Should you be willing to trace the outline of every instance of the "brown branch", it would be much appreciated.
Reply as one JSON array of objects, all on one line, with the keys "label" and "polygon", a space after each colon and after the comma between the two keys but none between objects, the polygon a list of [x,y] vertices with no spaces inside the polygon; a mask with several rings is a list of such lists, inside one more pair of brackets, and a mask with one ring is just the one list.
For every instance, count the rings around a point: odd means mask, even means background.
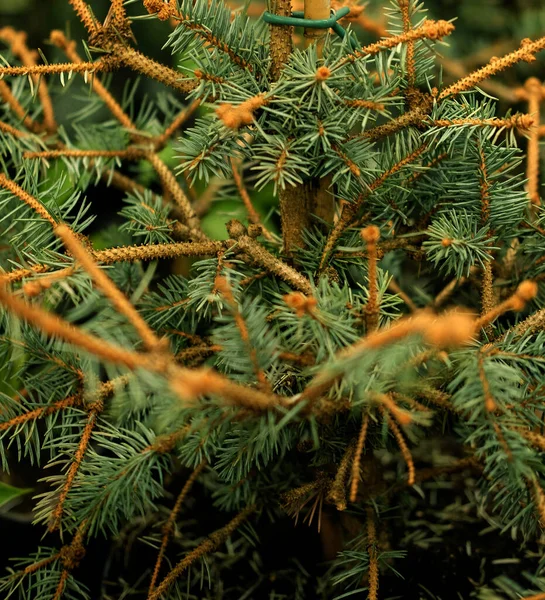
[{"label": "brown branch", "polygon": [[18,138],[27,137],[29,134],[10,125],[1,121],[0,122],[0,131],[11,135]]},{"label": "brown branch", "polygon": [[383,185],[387,179],[418,158],[427,149],[427,144],[423,144],[406,156],[383,173],[370,184],[365,192],[362,192],[354,202],[346,203],[343,206],[340,217],[331,231],[327,239],[320,262],[320,271],[324,268],[329,255],[334,248],[346,228],[350,227],[359,211],[368,197],[375,191]]},{"label": "brown branch", "polygon": [[252,204],[251,199],[247,191],[243,181],[242,176],[239,170],[238,162],[235,158],[231,158],[231,164],[234,180],[245,207],[248,214],[248,219],[252,224],[259,225],[261,228],[263,236],[269,241],[273,241],[273,236],[261,223],[260,217]]},{"label": "brown branch", "polygon": [[[18,32],[10,27],[5,27],[0,30],[0,39],[4,40],[10,44],[13,54],[19,57],[24,66],[32,68],[36,66],[35,53],[30,51],[26,45],[27,34],[23,32]],[[52,102],[47,87],[45,80],[34,77],[34,82],[38,88],[38,94],[43,111],[45,129],[49,132],[53,132],[57,129]]]},{"label": "brown branch", "polygon": [[239,222],[235,220],[231,220],[227,225],[229,235],[237,241],[238,248],[250,255],[255,262],[264,268],[270,273],[277,276],[294,288],[308,295],[312,295],[312,287],[310,281],[303,275],[293,268],[274,256],[248,235],[246,228]]},{"label": "brown branch", "polygon": [[[293,27],[269,24],[270,36],[270,53],[271,59],[270,74],[272,81],[277,81],[283,69],[284,65],[288,62],[292,49],[293,43],[292,39],[293,31]],[[291,0],[272,0],[270,11],[277,15],[287,17],[291,16]]]},{"label": "brown branch", "polygon": [[36,133],[41,129],[41,125],[28,116],[27,111],[19,102],[12,93],[8,84],[4,81],[0,79],[0,97],[10,108],[13,112],[20,120],[29,131]]},{"label": "brown branch", "polygon": [[355,449],[355,445],[353,441],[348,446],[342,458],[333,482],[328,493],[326,498],[329,502],[333,502],[338,510],[342,511],[346,510],[347,505],[346,496],[346,486]]},{"label": "brown branch", "polygon": [[260,387],[265,390],[270,391],[270,385],[265,374],[259,365],[258,356],[256,350],[251,344],[249,332],[246,322],[240,311],[229,284],[226,278],[222,276],[216,277],[215,287],[223,296],[231,312],[243,343],[250,357],[255,375]]},{"label": "brown branch", "polygon": [[377,548],[378,542],[376,534],[375,518],[373,508],[369,507],[366,509],[367,519],[367,538],[369,561],[369,570],[368,574],[369,580],[368,593],[367,600],[378,600],[379,574],[379,570],[377,552]]},{"label": "brown branch", "polygon": [[[93,90],[103,101],[114,117],[120,122],[122,126],[128,130],[135,130],[136,128],[129,116],[125,113],[120,105],[110,93],[98,79],[97,77],[93,77],[91,83]],[[50,33],[50,41],[65,52],[66,56],[72,63],[81,64],[83,62],[76,50],[76,42],[67,39],[62,31],[55,30]]]},{"label": "brown branch", "polygon": [[4,76],[19,76],[34,75],[55,74],[75,72],[78,73],[90,73],[109,70],[109,66],[104,62],[100,60],[94,62],[83,62],[79,64],[73,63],[60,63],[44,65],[38,65],[31,67],[22,66],[18,67],[0,67],[0,79]]},{"label": "brown branch", "polygon": [[201,99],[196,99],[188,106],[181,110],[172,122],[165,130],[163,133],[153,139],[156,151],[157,151],[163,148],[168,140],[195,112],[201,105]]},{"label": "brown branch", "polygon": [[160,339],[144,320],[133,305],[106,274],[97,265],[92,255],[88,252],[67,225],[61,225],[55,228],[55,233],[63,242],[71,254],[91,277],[95,283],[111,301],[118,312],[126,316],[140,336],[148,350],[159,350],[165,346],[164,341]]},{"label": "brown branch", "polygon": [[150,355],[131,351],[109,343],[72,325],[59,317],[21,300],[9,292],[0,285],[0,303],[16,315],[34,325],[50,336],[57,336],[65,341],[81,348],[105,361],[123,365],[133,371],[141,368],[166,376],[172,389],[185,402],[192,401],[203,395],[218,396],[229,404],[246,407],[251,410],[262,411],[285,405],[285,399],[280,396],[265,393],[237,384],[210,370],[204,369],[190,370],[175,366],[171,356],[165,356],[163,360],[155,354]]},{"label": "brown branch", "polygon": [[455,28],[453,24],[443,20],[436,21],[430,20],[426,20],[421,26],[396,36],[391,36],[375,43],[370,44],[348,55],[338,63],[338,66],[351,62],[363,57],[375,55],[384,50],[396,47],[397,45],[421,39],[426,39],[437,40],[447,35],[450,35]]},{"label": "brown branch", "polygon": [[360,479],[360,468],[361,458],[365,444],[369,423],[369,415],[367,412],[362,420],[362,422],[358,438],[354,455],[351,472],[350,502],[355,503]]},{"label": "brown branch", "polygon": [[156,153],[148,153],[146,157],[156,172],[163,186],[170,194],[177,207],[180,211],[187,225],[194,234],[201,238],[206,238],[200,228],[200,222],[189,200],[178,183],[174,175],[166,165]]},{"label": "brown branch", "polygon": [[131,147],[121,150],[91,150],[69,149],[41,151],[33,152],[29,151],[23,152],[23,158],[28,159],[35,159],[39,158],[48,159],[52,159],[65,157],[82,158],[113,158],[117,157],[129,160],[137,160],[146,156],[145,152],[136,148]]},{"label": "brown branch", "polygon": [[182,504],[190,491],[196,479],[207,465],[205,460],[196,467],[187,480],[177,498],[163,529],[163,535],[160,549],[158,554],[149,588],[149,595],[153,592],[158,578],[161,565],[164,556],[170,539],[172,535],[177,518],[181,508]]},{"label": "brown branch", "polygon": [[535,77],[531,77],[525,83],[524,87],[516,92],[518,97],[528,102],[528,112],[533,118],[533,122],[529,132],[527,148],[527,165],[526,174],[528,182],[528,193],[534,209],[541,204],[539,189],[540,184],[539,177],[539,163],[540,159],[539,150],[539,136],[540,114],[541,103],[545,98],[545,90],[539,80]]},{"label": "brown branch", "polygon": [[4,174],[0,173],[0,186],[6,189],[25,203],[30,207],[42,218],[50,223],[53,227],[57,227],[57,223],[42,204],[35,198],[26,192],[12,180],[7,178]]},{"label": "brown branch", "polygon": [[80,393],[45,406],[27,412],[0,423],[0,431],[2,431],[17,427],[26,422],[39,419],[69,407],[80,407],[83,403],[83,398]]},{"label": "brown branch", "polygon": [[[408,92],[414,88],[416,82],[415,55],[415,40],[409,40],[406,44],[406,60],[405,64],[407,76],[407,82]],[[401,11],[403,23],[403,28],[405,33],[408,33],[412,29],[410,10],[410,0],[398,0],[398,4]]]},{"label": "brown branch", "polygon": [[182,93],[187,94],[196,88],[197,84],[196,80],[187,78],[179,72],[153,60],[132,48],[118,43],[113,46],[112,49],[115,58],[123,65],[150,78],[160,82]]},{"label": "brown branch", "polygon": [[172,585],[183,573],[189,567],[204,556],[215,550],[229,538],[246,520],[250,515],[256,511],[256,505],[251,505],[246,508],[231,520],[227,525],[211,534],[207,539],[202,542],[192,551],[185,556],[170,572],[163,580],[155,590],[148,595],[148,600],[159,600]]},{"label": "brown branch", "polygon": [[56,505],[52,513],[51,520],[48,528],[49,532],[55,531],[60,527],[66,499],[71,489],[90,442],[93,430],[96,424],[98,416],[103,408],[102,402],[98,400],[94,402],[94,406],[90,411],[71,465],[68,471]]},{"label": "brown branch", "polygon": [[[122,262],[150,261],[160,259],[170,259],[185,256],[199,256],[214,255],[223,248],[223,243],[215,241],[207,242],[185,242],[111,248],[93,252],[92,256],[96,262],[106,265]],[[0,274],[0,280],[10,284],[34,275],[44,273],[52,269],[47,265],[36,265],[29,268],[18,269],[5,274]],[[70,275],[73,271],[73,265],[55,272],[51,275],[59,278]]]},{"label": "brown branch", "polygon": [[545,36],[534,41],[527,38],[522,41],[519,49],[500,58],[494,57],[488,64],[444,89],[439,95],[437,99],[441,100],[447,97],[456,95],[464,91],[472,89],[482,81],[516,64],[521,61],[532,62],[535,60],[535,54],[545,48]]},{"label": "brown branch", "polygon": [[379,321],[379,316],[380,308],[378,296],[377,277],[377,243],[380,237],[380,231],[378,227],[374,226],[369,226],[361,231],[361,237],[366,243],[368,255],[368,285],[369,297],[365,307],[366,325],[367,332],[371,332],[378,328]]},{"label": "brown branch", "polygon": [[87,30],[90,35],[97,32],[101,25],[93,16],[87,4],[84,0],[69,0],[69,2],[72,6],[77,14],[80,20]]}]

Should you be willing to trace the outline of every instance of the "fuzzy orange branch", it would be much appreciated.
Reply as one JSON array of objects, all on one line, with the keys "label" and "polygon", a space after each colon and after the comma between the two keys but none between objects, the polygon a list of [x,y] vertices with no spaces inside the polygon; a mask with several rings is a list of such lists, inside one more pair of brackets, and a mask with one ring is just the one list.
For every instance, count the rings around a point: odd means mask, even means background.
[{"label": "fuzzy orange branch", "polygon": [[60,492],[59,498],[52,514],[50,523],[48,528],[49,532],[55,531],[60,527],[66,499],[71,489],[78,471],[91,440],[92,433],[96,423],[99,414],[103,408],[102,402],[97,400],[93,409],[90,411],[71,465],[67,473],[64,484]]},{"label": "fuzzy orange branch", "polygon": [[[27,34],[23,32],[18,32],[10,27],[5,27],[0,30],[0,39],[4,40],[10,44],[12,52],[21,59],[21,61],[25,67],[36,67],[36,62],[35,58],[36,53],[30,51],[26,45]],[[44,119],[44,127],[49,132],[54,132],[57,128],[54,115],[53,107],[46,83],[43,79],[39,79],[35,76],[34,81],[38,88],[38,94],[43,111]]]},{"label": "fuzzy orange branch", "polygon": [[96,20],[92,14],[88,5],[84,0],[69,0],[69,2],[72,6],[77,14],[80,20],[87,30],[89,34],[95,33],[99,29],[101,24]]},{"label": "fuzzy orange branch", "polygon": [[361,458],[365,444],[369,423],[369,414],[367,413],[363,418],[355,450],[351,473],[350,502],[355,503],[360,479],[360,468]]},{"label": "fuzzy orange branch", "polygon": [[[182,256],[213,256],[224,247],[222,242],[210,241],[208,242],[185,242],[111,248],[93,252],[93,257],[96,262],[106,265],[122,262],[149,261],[160,259],[170,259]],[[18,269],[5,274],[0,274],[0,282],[13,283],[28,277],[47,272],[52,268],[47,265],[36,265],[29,268]],[[59,278],[70,275],[73,271],[73,266],[53,272],[52,276]]]},{"label": "fuzzy orange branch", "polygon": [[500,58],[494,57],[488,64],[444,89],[439,95],[437,99],[441,100],[447,97],[456,95],[464,91],[472,89],[482,81],[516,64],[521,61],[532,62],[536,60],[534,55],[545,48],[545,36],[534,41],[527,38],[522,41],[519,49]]},{"label": "fuzzy orange branch", "polygon": [[187,225],[193,233],[202,238],[206,238],[200,228],[200,222],[189,200],[177,181],[174,175],[157,154],[153,153],[148,153],[146,157],[158,175],[164,188],[171,194],[173,200],[180,211]]},{"label": "fuzzy orange branch", "polygon": [[437,40],[447,35],[451,34],[455,27],[452,23],[442,20],[437,21],[427,20],[421,26],[396,36],[392,36],[366,46],[348,55],[339,62],[338,66],[355,61],[356,59],[377,54],[384,50],[389,49],[408,42],[423,39]]},{"label": "fuzzy orange branch", "polygon": [[493,322],[498,317],[508,311],[519,311],[523,310],[527,303],[537,295],[537,285],[534,281],[526,280],[520,284],[513,295],[502,303],[498,305],[478,319],[474,324],[477,330]]},{"label": "fuzzy orange branch", "polygon": [[52,159],[65,157],[70,158],[122,158],[129,160],[137,160],[146,156],[146,153],[139,149],[130,147],[122,150],[91,150],[69,149],[41,151],[34,152],[28,151],[23,153],[23,158],[28,159],[35,159],[39,158],[48,159]]},{"label": "fuzzy orange branch", "polygon": [[0,423],[0,431],[9,430],[7,429],[15,428],[24,423],[32,420],[36,420],[54,413],[69,407],[80,406],[83,402],[82,394],[77,394],[56,402],[27,412]]},{"label": "fuzzy orange branch", "polygon": [[6,189],[25,203],[30,207],[42,218],[50,223],[53,227],[57,227],[57,223],[44,206],[35,198],[26,192],[12,180],[7,178],[4,174],[0,173],[0,186]]},{"label": "fuzzy orange branch", "polygon": [[126,316],[129,321],[134,327],[140,336],[148,350],[156,350],[162,347],[164,348],[164,344],[151,329],[125,295],[118,289],[110,278],[99,268],[91,254],[89,254],[67,225],[60,225],[55,228],[55,233],[63,242],[72,255],[92,278],[96,284],[111,301],[117,310],[122,314]]},{"label": "fuzzy orange branch", "polygon": [[374,226],[368,226],[361,231],[361,237],[366,242],[368,254],[368,285],[369,297],[365,307],[366,323],[366,328],[369,333],[377,329],[379,321],[379,306],[377,280],[377,243],[380,237],[380,231],[378,227]]},{"label": "fuzzy orange branch", "polygon": [[20,120],[28,130],[35,133],[39,131],[41,127],[40,124],[35,121],[27,114],[27,110],[22,106],[12,93],[8,84],[4,81],[0,79],[0,97],[10,108],[13,112]]},{"label": "fuzzy orange branch", "polygon": [[99,71],[104,71],[109,69],[107,64],[99,60],[95,62],[83,62],[78,64],[74,63],[60,63],[45,65],[38,65],[31,67],[22,66],[18,67],[0,67],[0,79],[5,76],[17,76],[36,75],[53,74],[68,73],[72,72],[88,74]]}]

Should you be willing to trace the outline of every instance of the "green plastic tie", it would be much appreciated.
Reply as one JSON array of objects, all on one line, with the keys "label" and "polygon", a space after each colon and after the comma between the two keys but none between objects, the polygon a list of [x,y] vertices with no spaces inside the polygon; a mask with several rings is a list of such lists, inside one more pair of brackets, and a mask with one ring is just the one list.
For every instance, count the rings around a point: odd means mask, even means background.
[{"label": "green plastic tie", "polygon": [[[324,29],[332,29],[340,38],[344,39],[348,34],[346,30],[337,22],[351,11],[349,7],[343,7],[337,11],[332,11],[330,18],[326,19],[304,19],[304,11],[296,11],[292,12],[292,16],[281,16],[265,11],[263,14],[264,21],[270,24],[284,26],[294,26],[307,28]],[[348,38],[353,50],[357,48],[359,44],[353,37]]]}]

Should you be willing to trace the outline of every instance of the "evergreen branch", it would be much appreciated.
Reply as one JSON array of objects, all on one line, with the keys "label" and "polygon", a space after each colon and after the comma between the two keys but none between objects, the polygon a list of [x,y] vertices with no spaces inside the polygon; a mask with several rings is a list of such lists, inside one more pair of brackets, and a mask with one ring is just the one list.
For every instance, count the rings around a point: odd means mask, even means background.
[{"label": "evergreen branch", "polygon": [[506,118],[499,118],[495,117],[487,119],[470,118],[450,119],[439,119],[431,121],[431,125],[437,127],[472,126],[481,127],[492,127],[500,129],[519,129],[523,131],[530,131],[534,125],[535,121],[535,115],[529,111],[529,114],[519,114]]},{"label": "evergreen branch", "polygon": [[339,67],[349,62],[353,62],[357,59],[375,55],[384,50],[394,48],[400,44],[423,39],[437,40],[451,34],[455,28],[452,23],[442,20],[437,21],[427,20],[420,26],[410,30],[399,35],[393,36],[368,45],[343,57],[336,66]]},{"label": "evergreen branch", "polygon": [[111,6],[110,10],[113,11],[113,23],[116,28],[121,30],[125,27],[127,22],[127,18],[125,9],[124,4],[124,0],[111,0]]},{"label": "evergreen branch", "polygon": [[0,431],[3,431],[20,426],[20,425],[29,421],[34,421],[69,407],[80,407],[83,403],[83,398],[81,394],[76,394],[74,395],[49,405],[46,405],[41,407],[16,416],[6,421],[0,422]]},{"label": "evergreen branch", "polygon": [[415,482],[415,468],[413,458],[401,431],[390,415],[392,414],[389,408],[382,409],[379,405],[379,409],[382,412],[386,412],[386,418],[388,427],[392,432],[407,466],[408,472],[408,478],[407,482],[409,486],[413,486]]},{"label": "evergreen branch", "polygon": [[182,93],[187,94],[194,90],[197,86],[196,80],[188,78],[167,66],[157,62],[130,47],[117,43],[111,47],[112,54],[109,58],[113,65],[125,66],[139,73],[157,81]]},{"label": "evergreen branch", "polygon": [[[31,52],[26,45],[27,33],[19,32],[10,27],[5,27],[0,30],[0,38],[10,44],[13,54],[19,57],[24,66],[31,68],[36,67],[35,53]],[[56,130],[57,126],[55,120],[53,107],[46,83],[43,79],[33,78],[38,89],[38,94],[43,112],[44,121],[43,125],[48,132],[52,132]]]},{"label": "evergreen branch", "polygon": [[495,307],[483,316],[476,320],[475,325],[476,329],[479,329],[491,323],[499,316],[508,311],[520,311],[525,307],[527,302],[533,299],[537,293],[537,283],[527,280],[522,282],[512,296],[500,304]]},{"label": "evergreen branch", "polygon": [[252,65],[242,57],[237,55],[233,49],[226,43],[213,34],[210,29],[192,19],[189,15],[185,15],[180,11],[177,10],[175,3],[166,4],[161,0],[144,0],[144,6],[150,14],[156,13],[161,21],[169,18],[175,21],[179,21],[181,26],[189,29],[199,36],[209,45],[221,51],[227,55],[233,63],[252,72]]},{"label": "evergreen branch", "polygon": [[87,525],[84,520],[78,528],[70,544],[62,547],[60,553],[60,559],[63,565],[63,569],[57,589],[52,600],[59,600],[63,597],[67,580],[71,571],[77,568],[84,557],[86,552],[83,542],[85,532]]},{"label": "evergreen branch", "polygon": [[99,23],[91,12],[89,7],[84,0],[68,0],[74,9],[83,25],[87,30],[89,34],[97,33],[101,26],[101,24]]},{"label": "evergreen branch", "polygon": [[175,366],[168,355],[163,361],[155,354],[146,354],[134,352],[109,343],[72,325],[59,317],[21,300],[0,286],[0,304],[2,304],[17,316],[33,324],[50,336],[56,336],[83,349],[104,361],[120,364],[134,371],[140,368],[149,370],[166,376],[172,388],[183,401],[189,401],[203,395],[216,395],[233,404],[258,411],[268,410],[284,404],[283,397],[263,393],[232,382],[216,373],[205,369],[197,370],[183,369]]},{"label": "evergreen branch", "polygon": [[159,339],[132,304],[107,275],[99,268],[92,255],[88,253],[70,229],[65,225],[61,225],[55,228],[56,235],[60,237],[71,254],[83,268],[89,274],[96,284],[111,301],[118,312],[126,316],[129,321],[134,327],[140,336],[149,351],[164,349],[164,340]]},{"label": "evergreen branch", "polygon": [[163,133],[153,139],[156,152],[163,148],[167,142],[174,134],[196,111],[201,105],[201,99],[196,99],[187,107],[181,110],[179,113]]},{"label": "evergreen branch", "polygon": [[[407,75],[407,84],[408,90],[412,90],[414,88],[416,81],[415,58],[415,40],[409,40],[406,44],[406,55],[405,68]],[[410,32],[412,28],[410,10],[410,0],[398,0],[398,4],[402,15],[404,33]]]},{"label": "evergreen branch", "polygon": [[0,131],[11,135],[15,137],[20,138],[27,137],[29,134],[1,121],[0,122]]},{"label": "evergreen branch", "polygon": [[171,536],[182,505],[197,478],[207,465],[206,461],[202,461],[193,471],[190,476],[186,481],[171,511],[168,519],[163,529],[163,535],[160,549],[158,554],[149,588],[148,595],[154,591],[159,574],[162,561]]},{"label": "evergreen branch", "polygon": [[[459,346],[470,342],[476,330],[476,323],[470,315],[454,312],[436,316],[425,312],[413,316],[400,319],[393,325],[374,331],[353,344],[338,352],[336,358],[341,361],[352,360],[368,352],[400,341],[412,335],[422,335],[427,344],[437,347]],[[306,401],[311,405],[329,390],[343,375],[343,370],[339,373],[324,370],[316,375],[301,393],[295,399],[299,402]]]},{"label": "evergreen branch", "polygon": [[518,97],[528,101],[528,112],[533,118],[533,123],[529,131],[527,150],[526,175],[528,182],[528,193],[530,201],[534,208],[538,207],[541,203],[539,191],[540,184],[539,177],[540,164],[539,141],[539,131],[541,103],[545,98],[545,89],[537,78],[531,77],[525,83],[524,87],[516,92]]},{"label": "evergreen branch", "polygon": [[[491,199],[489,178],[485,154],[481,144],[479,150],[481,161],[479,177],[480,181],[481,213],[481,226],[488,226],[490,219],[490,205]],[[492,252],[488,251],[489,260],[484,263],[481,290],[481,316],[493,310],[495,302],[493,287],[492,256]],[[490,324],[485,330],[488,336],[492,336],[492,328]],[[488,238],[492,238],[492,233],[488,230]]]},{"label": "evergreen branch", "polygon": [[320,271],[324,269],[329,256],[333,250],[343,233],[354,221],[357,214],[370,195],[383,185],[385,181],[400,170],[405,166],[414,162],[427,148],[427,144],[423,144],[395,164],[372,182],[366,191],[362,192],[354,202],[344,204],[339,218],[330,232],[323,250],[319,266]]},{"label": "evergreen branch", "polygon": [[516,64],[521,61],[532,62],[536,60],[534,55],[545,48],[545,36],[534,41],[527,38],[522,41],[519,49],[503,56],[500,58],[494,57],[488,64],[444,89],[439,94],[438,99],[441,100],[449,96],[454,96],[468,90],[472,89],[482,81]]},{"label": "evergreen branch", "polygon": [[347,106],[354,108],[363,108],[380,112],[385,109],[385,105],[382,103],[364,99],[346,99],[342,102]]},{"label": "evergreen branch", "polygon": [[250,358],[256,378],[260,387],[266,391],[270,391],[270,385],[263,370],[260,367],[258,360],[256,349],[251,345],[248,327],[244,318],[240,311],[230,286],[226,278],[222,276],[216,276],[215,283],[215,287],[224,298],[233,316],[234,320],[242,341],[245,346]]},{"label": "evergreen branch", "polygon": [[21,200],[31,208],[43,219],[49,222],[55,228],[58,224],[39,200],[38,200],[26,192],[12,180],[7,178],[4,174],[0,173],[0,186],[6,189]]},{"label": "evergreen branch", "polygon": [[174,175],[167,166],[156,153],[148,153],[146,157],[156,172],[164,188],[169,192],[177,207],[180,211],[184,219],[192,234],[201,239],[206,239],[200,228],[200,222],[189,200],[178,183]]},{"label": "evergreen branch", "polygon": [[254,505],[250,505],[243,510],[226,525],[212,534],[178,563],[162,581],[153,592],[148,595],[148,600],[159,600],[172,585],[184,572],[189,567],[204,556],[214,551],[228,539],[246,520],[258,508]]},{"label": "evergreen branch", "polygon": [[71,72],[82,73],[86,76],[90,73],[101,71],[106,71],[110,68],[108,64],[102,60],[94,62],[83,62],[78,64],[74,63],[60,63],[43,65],[12,67],[0,67],[0,79],[7,75],[10,76],[17,76],[53,74],[69,73]]},{"label": "evergreen branch", "polygon": [[303,275],[273,255],[251,237],[245,227],[239,222],[235,220],[231,220],[227,225],[228,232],[231,237],[236,240],[238,248],[242,251],[246,252],[256,263],[267,270],[270,274],[275,275],[287,283],[294,288],[308,295],[312,294],[312,287],[310,281]]},{"label": "evergreen branch", "polygon": [[52,512],[50,524],[48,528],[49,532],[54,532],[60,527],[63,514],[65,501],[71,489],[75,479],[91,440],[91,437],[99,415],[103,409],[102,399],[96,399],[89,413],[79,443],[68,471],[56,505]]},{"label": "evergreen branch", "polygon": [[[110,265],[119,262],[151,261],[159,259],[170,259],[185,256],[199,256],[214,255],[225,247],[222,242],[210,241],[206,242],[179,242],[167,244],[153,244],[137,246],[129,246],[93,251],[92,255],[95,261],[101,264]],[[34,275],[44,273],[50,270],[50,265],[35,265],[29,268],[22,268],[0,275],[0,280],[10,284]],[[75,267],[71,266],[55,272],[50,276],[58,278],[65,277],[73,273]]]},{"label": "evergreen branch", "polygon": [[[130,131],[136,129],[129,116],[125,113],[120,105],[110,93],[98,79],[97,77],[93,77],[91,83],[93,91],[103,100],[107,108],[112,114],[121,124],[125,128]],[[79,64],[84,62],[80,57],[76,50],[76,42],[67,39],[63,32],[59,30],[53,30],[50,35],[50,41],[56,46],[63,50],[67,57],[72,63]]]},{"label": "evergreen branch", "polygon": [[232,157],[231,160],[231,164],[234,180],[245,207],[248,214],[248,219],[251,223],[260,227],[263,235],[267,240],[272,241],[274,236],[261,224],[260,216],[252,205],[251,199],[247,191],[239,169],[238,161]]},{"label": "evergreen branch", "polygon": [[27,112],[12,93],[8,84],[0,78],[0,97],[9,107],[13,112],[29,131],[36,133],[41,129],[41,125],[32,119],[27,113]]},{"label": "evergreen branch", "polygon": [[138,160],[148,155],[145,151],[132,147],[121,150],[91,150],[69,149],[41,151],[33,152],[29,151],[23,152],[23,158],[28,159],[35,159],[39,158],[48,159],[52,159],[64,157],[69,158],[113,158],[117,157],[129,160]]}]

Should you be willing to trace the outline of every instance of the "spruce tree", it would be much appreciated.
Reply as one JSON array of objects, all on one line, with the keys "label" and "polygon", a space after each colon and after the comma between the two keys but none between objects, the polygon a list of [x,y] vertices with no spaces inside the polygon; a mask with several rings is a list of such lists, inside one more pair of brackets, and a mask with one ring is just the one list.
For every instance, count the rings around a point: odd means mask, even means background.
[{"label": "spruce tree", "polygon": [[[44,532],[44,541],[30,556],[17,556],[0,582],[0,597],[48,600],[102,598],[192,599],[197,598],[416,598],[545,599],[545,477],[543,419],[545,316],[539,284],[545,274],[545,216],[540,197],[540,108],[545,89],[531,64],[545,47],[545,37],[528,38],[470,73],[439,50],[456,33],[452,14],[433,20],[419,1],[397,0],[388,7],[386,24],[371,20],[359,5],[313,0],[294,8],[289,0],[271,0],[268,10],[233,9],[222,0],[112,0],[108,14],[99,16],[85,0],[69,0],[88,36],[77,43],[63,30],[52,31],[45,54],[27,46],[25,33],[1,27],[0,108],[0,457],[4,474],[29,464],[39,467],[33,500],[34,526]],[[480,570],[480,579],[461,573],[456,588],[430,590],[425,569],[415,591],[399,593],[416,552],[424,551],[430,559],[454,541]],[[165,43],[176,57],[175,69],[141,53],[130,25],[140,19],[165,21]],[[127,566],[82,577],[90,550],[104,539],[127,552]],[[135,84],[117,98],[108,86],[127,70],[162,87],[152,99],[136,101]],[[216,200],[235,198],[239,209],[225,218],[225,234],[211,234],[203,221]],[[113,223],[94,208],[104,190],[116,190],[124,206]],[[495,76],[521,63],[531,63],[524,82],[512,87]],[[499,545],[488,564],[478,543],[488,535]],[[359,26],[378,35],[376,41],[362,43]],[[105,122],[93,117],[107,109]],[[3,485],[2,495],[18,493]]]}]

